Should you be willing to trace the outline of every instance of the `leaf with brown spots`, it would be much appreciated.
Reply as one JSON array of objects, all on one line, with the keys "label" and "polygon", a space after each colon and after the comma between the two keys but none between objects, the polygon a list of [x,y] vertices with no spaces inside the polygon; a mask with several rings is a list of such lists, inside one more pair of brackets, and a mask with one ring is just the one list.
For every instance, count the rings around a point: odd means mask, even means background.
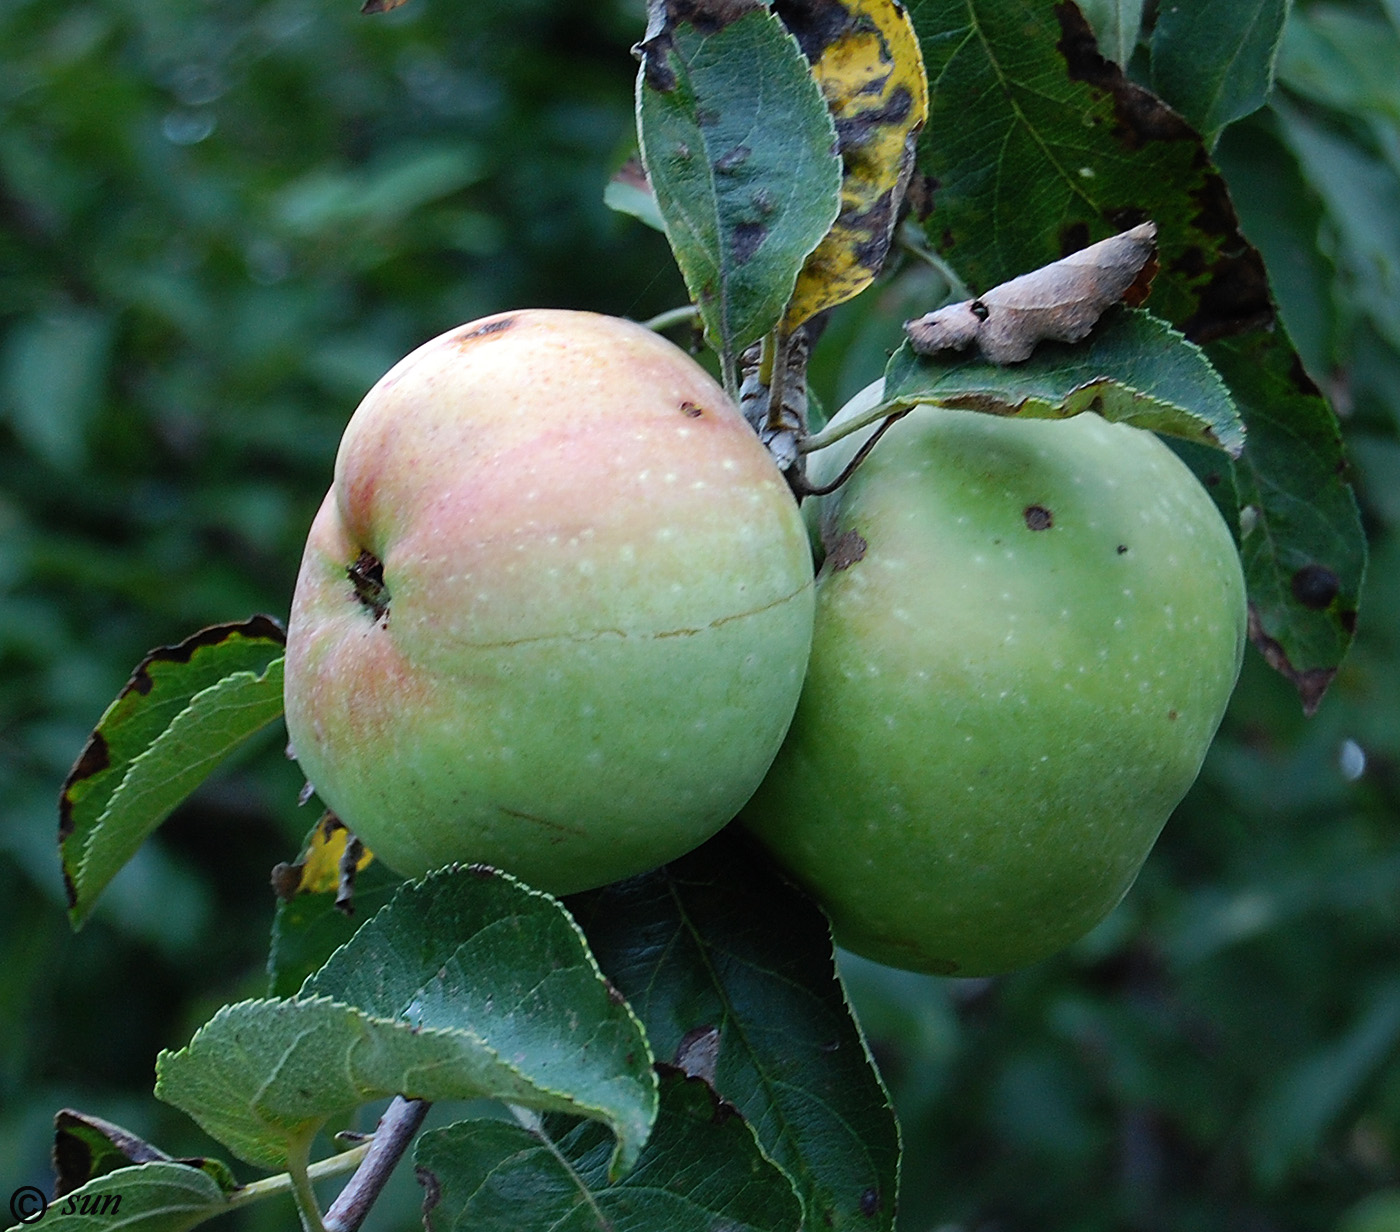
[{"label": "leaf with brown spots", "polygon": [[59,844],[72,924],[79,927],[91,911],[96,897],[154,829],[209,775],[232,749],[281,714],[281,662],[286,634],[271,617],[257,616],[247,621],[203,629],[179,644],[155,649],[139,664],[125,688],[107,709],[63,785],[59,802]]},{"label": "leaf with brown spots", "polygon": [[803,50],[834,118],[842,164],[841,204],[838,219],[802,267],[783,327],[789,332],[818,313],[854,297],[872,283],[885,262],[914,159],[916,140],[927,116],[928,87],[917,37],[905,8],[896,0],[778,0],[774,7]]},{"label": "leaf with brown spots", "polygon": [[727,390],[737,399],[737,359],[747,344],[771,332],[780,321],[803,263],[838,217],[842,169],[831,115],[799,46],[774,15],[761,6],[670,2],[652,6],[638,82],[638,131],[645,168],[670,244],[712,346],[720,353]]},{"label": "leaf with brown spots", "polygon": [[[1243,236],[1228,190],[1200,135],[1177,113],[1101,55],[1092,30],[1074,4],[1024,0],[924,0],[912,10],[932,85],[928,120],[916,170],[938,183],[925,227],[929,240],[973,288],[986,288],[1151,217],[1157,225],[1160,269],[1145,305],[1201,346],[1228,384],[1251,441],[1232,470],[1240,505],[1251,512],[1242,550],[1255,622],[1255,645],[1298,686],[1306,708],[1313,709],[1350,643],[1366,553],[1363,531],[1349,484],[1335,416],[1305,373],[1274,309],[1262,258]],[[1298,600],[1290,579],[1308,563],[1324,567],[1338,579],[1335,597],[1321,609]],[[1212,490],[1222,500],[1231,485],[1221,483]]]}]

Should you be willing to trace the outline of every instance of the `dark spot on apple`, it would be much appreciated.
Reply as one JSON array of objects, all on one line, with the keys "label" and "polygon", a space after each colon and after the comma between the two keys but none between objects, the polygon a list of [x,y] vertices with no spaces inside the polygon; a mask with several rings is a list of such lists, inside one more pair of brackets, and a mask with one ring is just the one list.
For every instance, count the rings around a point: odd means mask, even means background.
[{"label": "dark spot on apple", "polygon": [[1294,573],[1291,580],[1291,588],[1294,598],[1302,605],[1312,610],[1323,610],[1331,604],[1340,591],[1340,580],[1330,568],[1316,564],[1308,564]]},{"label": "dark spot on apple", "polygon": [[703,414],[703,409],[697,404],[692,401],[687,400],[682,402],[680,405],[681,412],[688,417],[694,418],[699,417]]},{"label": "dark spot on apple", "polygon": [[1033,531],[1041,531],[1049,529],[1053,526],[1053,515],[1049,509],[1039,504],[1033,504],[1026,507],[1022,514],[1027,528]]},{"label": "dark spot on apple", "polygon": [[371,611],[376,621],[387,621],[390,597],[385,584],[382,562],[366,550],[362,550],[356,561],[347,567],[347,574],[357,599]]},{"label": "dark spot on apple", "polygon": [[861,1195],[859,1205],[861,1214],[868,1218],[874,1217],[881,1208],[880,1194],[876,1188],[872,1187],[865,1190]]},{"label": "dark spot on apple", "polygon": [[867,541],[855,530],[847,530],[828,545],[825,563],[833,572],[844,570],[864,558],[868,547]]},{"label": "dark spot on apple", "polygon": [[1118,544],[1115,552],[1119,555],[1125,554],[1129,551],[1127,544]]},{"label": "dark spot on apple", "polygon": [[489,321],[473,329],[459,335],[455,341],[464,342],[500,334],[514,326],[516,318],[512,316]]}]

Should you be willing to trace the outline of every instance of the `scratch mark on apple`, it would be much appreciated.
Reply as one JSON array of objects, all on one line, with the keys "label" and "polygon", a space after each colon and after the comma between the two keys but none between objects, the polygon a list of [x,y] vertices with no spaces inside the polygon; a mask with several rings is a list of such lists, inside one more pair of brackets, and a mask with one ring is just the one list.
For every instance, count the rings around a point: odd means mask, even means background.
[{"label": "scratch mark on apple", "polygon": [[548,840],[552,845],[564,842],[570,836],[581,838],[588,838],[587,831],[582,828],[562,823],[523,811],[510,808],[503,805],[498,805],[499,811],[511,817],[532,822],[554,832],[555,836]]}]

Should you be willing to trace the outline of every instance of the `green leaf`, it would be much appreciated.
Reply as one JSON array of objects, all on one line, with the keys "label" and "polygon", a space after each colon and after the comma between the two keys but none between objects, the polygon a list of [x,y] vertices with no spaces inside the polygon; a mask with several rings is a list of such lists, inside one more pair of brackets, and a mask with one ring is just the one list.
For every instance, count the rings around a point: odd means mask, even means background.
[{"label": "green leaf", "polygon": [[1290,5],[1289,0],[1176,0],[1159,8],[1151,44],[1151,77],[1154,90],[1205,135],[1211,145],[1224,127],[1263,106],[1273,87],[1275,65]]},{"label": "green leaf", "polygon": [[1366,11],[1332,4],[1318,4],[1294,11],[1285,28],[1277,69],[1279,81],[1295,93],[1359,117],[1383,117],[1392,123],[1400,122],[1400,77],[1394,68],[1400,60],[1400,0],[1391,0],[1392,21]]},{"label": "green leaf", "polygon": [[700,309],[707,337],[731,372],[740,350],[778,325],[803,263],[835,221],[840,205],[841,169],[832,119],[803,54],[776,16],[761,7],[729,4],[725,12],[748,9],[731,21],[718,17],[678,21],[670,14],[647,31],[637,89],[638,131],[645,165],[670,243],[692,297]]},{"label": "green leaf", "polygon": [[1011,417],[1065,418],[1091,409],[1112,422],[1122,422],[1220,448],[1237,456],[1244,446],[1244,430],[1230,394],[1201,349],[1160,320],[1143,311],[1127,310],[1113,314],[1082,344],[1043,343],[1027,362],[1004,366],[991,364],[977,357],[951,359],[918,356],[907,341],[894,355],[887,366],[884,400],[885,410],[925,402]]},{"label": "green leaf", "polygon": [[100,410],[114,333],[113,319],[93,309],[70,308],[53,314],[31,317],[12,329],[0,367],[0,412],[8,416],[20,440],[39,457],[56,466],[74,471],[86,461],[86,439],[92,422]]},{"label": "green leaf", "polygon": [[1081,0],[1079,7],[1096,34],[1100,51],[1108,59],[1123,67],[1128,63],[1137,45],[1141,29],[1144,0]]},{"label": "green leaf", "polygon": [[[985,289],[1144,218],[1156,221],[1160,268],[1146,307],[1201,345],[1232,338],[1268,373],[1290,372],[1299,361],[1276,317],[1261,257],[1242,236],[1225,184],[1190,125],[1098,54],[1093,33],[1073,5],[1046,6],[1027,0],[924,0],[913,12],[932,86],[930,121],[920,151],[919,170],[939,184],[925,228],[930,240],[974,288]],[[1249,382],[1258,379],[1208,348],[1243,417],[1250,442],[1242,462],[1275,497],[1258,507],[1276,555],[1313,556],[1316,543],[1291,541],[1297,519],[1267,525],[1279,510],[1316,502],[1339,515],[1331,524],[1340,553],[1313,562],[1337,575],[1343,596],[1357,591],[1366,547],[1338,447],[1312,448],[1322,438],[1317,419],[1333,419],[1321,398],[1290,399],[1270,412],[1252,393]],[[1298,671],[1334,671],[1349,640],[1335,641],[1336,617],[1285,593],[1280,608],[1276,593],[1252,597],[1257,615],[1252,637],[1272,663],[1286,661]],[[1277,449],[1264,448],[1272,427],[1252,423],[1260,413],[1273,413]],[[1323,644],[1334,647],[1324,663],[1312,657]]]},{"label": "green leaf", "polygon": [[634,1170],[618,1184],[608,1185],[606,1135],[596,1124],[550,1115],[537,1128],[489,1120],[464,1121],[422,1135],[415,1146],[415,1163],[425,1188],[424,1221],[429,1232],[517,1232],[521,1229],[614,1232],[796,1232],[802,1224],[800,1205],[787,1178],[763,1155],[748,1124],[703,1081],[666,1066],[662,1068],[660,1107],[655,1128]]},{"label": "green leaf", "polygon": [[741,837],[725,832],[689,855],[657,871],[569,901],[604,969],[640,1015],[658,1055],[684,1064],[689,1072],[710,1073],[721,1096],[738,1107],[770,1157],[788,1173],[803,1200],[806,1228],[889,1229],[893,1224],[899,1153],[897,1124],[835,972],[828,923],[812,901],[772,871],[765,855]]},{"label": "green leaf", "polygon": [[98,895],[152,832],[200,784],[235,747],[282,714],[282,629],[273,619],[260,615],[247,621],[204,629],[177,645],[155,649],[138,666],[126,686],[104,714],[64,784],[60,798],[59,843],[72,923],[77,927],[88,917]]},{"label": "green leaf", "polygon": [[[228,1196],[213,1175],[200,1168],[173,1161],[159,1161],[120,1169],[106,1174],[53,1201],[43,1219],[43,1229],[61,1232],[182,1232],[229,1210]],[[8,1232],[19,1232],[32,1225],[17,1225]]]},{"label": "green leaf", "polygon": [[620,1170],[633,1164],[655,1116],[656,1093],[649,1049],[639,1023],[601,977],[576,926],[555,900],[493,870],[450,868],[406,886],[290,999],[241,1002],[223,1009],[178,1053],[161,1053],[155,1094],[185,1111],[240,1158],[268,1167],[280,1167],[336,1111],[395,1094],[432,1101],[489,1097],[538,1109],[562,1111],[602,1119],[617,1137],[613,1166]]},{"label": "green leaf", "polygon": [[1321,1047],[1285,1073],[1259,1104],[1248,1140],[1255,1169],[1265,1187],[1276,1187],[1292,1169],[1315,1159],[1324,1136],[1400,1047],[1400,988],[1392,984],[1377,991],[1367,1008],[1340,1038]]},{"label": "green leaf", "polygon": [[1400,176],[1366,149],[1312,121],[1291,107],[1278,107],[1281,136],[1296,155],[1307,181],[1323,200],[1343,242],[1336,256],[1346,274],[1354,309],[1366,315],[1393,346],[1400,347],[1400,232],[1393,221],[1400,216]]},{"label": "green leaf", "polygon": [[1295,685],[1308,713],[1315,711],[1352,639],[1366,563],[1365,540],[1358,535],[1359,513],[1350,486],[1321,480],[1344,466],[1341,437],[1336,419],[1296,358],[1280,323],[1274,338],[1257,333],[1211,343],[1206,351],[1233,390],[1249,426],[1249,446],[1235,465],[1235,480],[1243,510],[1241,548],[1249,596],[1251,637],[1269,663]]}]

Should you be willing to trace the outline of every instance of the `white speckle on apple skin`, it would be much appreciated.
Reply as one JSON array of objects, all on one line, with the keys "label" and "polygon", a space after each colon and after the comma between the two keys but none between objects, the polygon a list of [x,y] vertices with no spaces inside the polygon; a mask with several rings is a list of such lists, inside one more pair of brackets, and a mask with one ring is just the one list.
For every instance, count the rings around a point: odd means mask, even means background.
[{"label": "white speckle on apple skin", "polygon": [[[850,482],[814,511],[828,543],[854,531],[867,542],[861,560],[820,574],[812,664],[795,720],[779,758],[741,817],[828,909],[839,943],[881,962],[945,974],[987,974],[1021,967],[1067,945],[1095,925],[1125,894],[1171,810],[1194,779],[1232,691],[1244,647],[1244,584],[1233,540],[1208,495],[1169,450],[1152,435],[1086,414],[1061,422],[1004,420],[974,413],[919,408],[889,431]],[[814,482],[837,472],[861,441],[858,435],[812,457]],[[1033,502],[1054,514],[1048,527],[1032,528],[1022,514]],[[891,618],[896,610],[919,613],[915,622]]]},{"label": "white speckle on apple skin", "polygon": [[[287,718],[303,766],[328,805],[393,869],[410,876],[453,860],[492,863],[558,894],[602,884],[680,856],[727,822],[761,779],[791,719],[810,646],[813,595],[810,547],[786,482],[723,392],[689,356],[640,326],[587,313],[516,312],[450,332],[406,358],[372,391],[345,431],[331,491],[312,529],[289,624]],[[346,565],[364,548],[382,560],[391,600],[385,622],[367,633],[364,607],[347,594]]]}]

